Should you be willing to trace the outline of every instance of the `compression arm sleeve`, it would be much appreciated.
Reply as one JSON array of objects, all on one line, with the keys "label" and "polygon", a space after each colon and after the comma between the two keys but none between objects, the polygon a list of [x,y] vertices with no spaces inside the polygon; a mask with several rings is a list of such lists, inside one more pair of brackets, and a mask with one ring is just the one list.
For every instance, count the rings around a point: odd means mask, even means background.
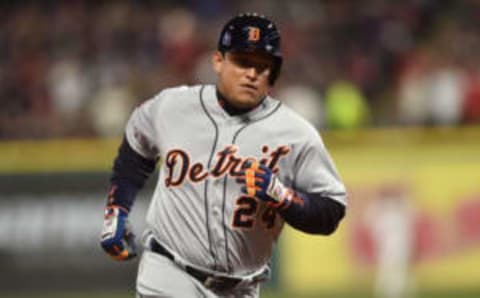
[{"label": "compression arm sleeve", "polygon": [[347,208],[341,203],[324,195],[315,193],[310,193],[306,194],[296,191],[296,198],[286,209],[278,210],[286,222],[296,229],[308,233],[315,234],[330,235],[335,231],[339,223],[344,216]]},{"label": "compression arm sleeve", "polygon": [[108,205],[116,205],[124,208],[129,211],[130,211],[137,193],[144,185],[147,179],[155,169],[157,160],[147,159],[142,156],[133,150],[125,137],[124,137],[120,147],[119,146],[118,154],[114,162],[113,171],[110,181],[111,181],[111,187],[108,199]]}]

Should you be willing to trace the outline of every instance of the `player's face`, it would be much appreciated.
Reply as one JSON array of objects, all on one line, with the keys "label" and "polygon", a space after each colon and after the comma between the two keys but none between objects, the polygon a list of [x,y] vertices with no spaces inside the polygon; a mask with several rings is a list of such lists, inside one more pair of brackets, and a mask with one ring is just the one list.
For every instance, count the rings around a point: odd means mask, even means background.
[{"label": "player's face", "polygon": [[218,76],[217,86],[220,92],[225,96],[229,103],[238,108],[248,108],[256,106],[268,92],[270,87],[269,82],[269,78],[274,62],[273,58],[267,55],[260,53],[236,53],[228,52],[224,55],[217,51],[213,56],[212,60],[214,69]]}]

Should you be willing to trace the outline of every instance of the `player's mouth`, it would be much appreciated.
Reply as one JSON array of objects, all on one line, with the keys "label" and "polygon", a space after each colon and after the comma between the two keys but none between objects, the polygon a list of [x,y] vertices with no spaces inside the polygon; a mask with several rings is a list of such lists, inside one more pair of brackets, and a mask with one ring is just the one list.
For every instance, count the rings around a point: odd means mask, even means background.
[{"label": "player's mouth", "polygon": [[247,84],[241,84],[241,87],[244,89],[248,90],[248,91],[256,93],[258,90],[257,86],[256,85],[245,83]]}]

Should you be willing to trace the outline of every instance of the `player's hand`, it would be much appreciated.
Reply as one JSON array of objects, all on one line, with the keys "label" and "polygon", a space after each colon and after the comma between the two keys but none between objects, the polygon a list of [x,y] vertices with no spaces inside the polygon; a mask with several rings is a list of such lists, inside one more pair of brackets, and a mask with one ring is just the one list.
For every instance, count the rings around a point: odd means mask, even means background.
[{"label": "player's hand", "polygon": [[235,180],[239,183],[244,184],[242,187],[242,191],[247,195],[256,197],[275,208],[284,208],[289,205],[293,196],[293,191],[283,185],[276,175],[266,166],[257,162],[252,162],[246,164],[240,176]]},{"label": "player's hand", "polygon": [[122,261],[132,259],[137,255],[136,252],[134,237],[135,238],[128,220],[128,212],[124,209],[118,206],[106,206],[103,227],[101,237],[101,246],[112,258]]}]

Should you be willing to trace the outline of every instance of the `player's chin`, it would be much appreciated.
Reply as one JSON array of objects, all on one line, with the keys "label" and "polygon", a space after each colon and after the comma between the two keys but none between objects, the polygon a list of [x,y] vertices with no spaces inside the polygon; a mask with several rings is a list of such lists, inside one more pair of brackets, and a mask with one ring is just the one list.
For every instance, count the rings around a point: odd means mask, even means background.
[{"label": "player's chin", "polygon": [[241,103],[239,105],[240,108],[249,109],[247,108],[252,108],[258,105],[259,100],[253,97],[249,97],[251,98],[241,100]]},{"label": "player's chin", "polygon": [[239,103],[242,107],[247,108],[256,106],[263,96],[257,92],[253,90],[244,90],[246,89],[239,91],[237,98],[239,102]]}]

